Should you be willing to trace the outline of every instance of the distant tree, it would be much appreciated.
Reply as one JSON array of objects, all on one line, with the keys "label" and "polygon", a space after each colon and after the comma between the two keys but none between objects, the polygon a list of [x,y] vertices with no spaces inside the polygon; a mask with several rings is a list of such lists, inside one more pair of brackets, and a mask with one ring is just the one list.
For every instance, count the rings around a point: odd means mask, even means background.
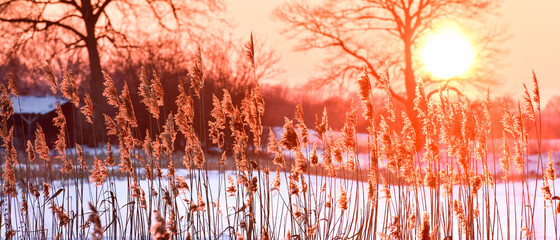
[{"label": "distant tree", "polygon": [[63,45],[65,49],[79,49],[84,47],[87,51],[90,74],[89,86],[94,103],[98,104],[103,101],[100,97],[103,88],[102,84],[103,80],[101,61],[100,46],[111,46],[117,49],[123,48],[128,49],[137,47],[142,38],[158,33],[160,29],[171,32],[193,36],[194,29],[205,29],[204,20],[213,17],[224,9],[224,3],[220,0],[190,0],[186,1],[174,0],[163,1],[99,0],[0,0],[0,22],[4,23],[0,28],[2,35],[10,34],[13,38],[11,50],[15,51],[31,47],[48,49],[43,46],[27,46],[36,43],[31,40],[41,34],[48,40],[47,44],[58,45]]},{"label": "distant tree", "polygon": [[263,38],[256,35],[254,39],[255,59],[255,75],[254,77],[251,62],[247,61],[246,52],[245,48],[239,44],[240,41],[235,39],[222,41],[208,42],[209,45],[204,48],[213,50],[205,52],[207,72],[206,73],[208,78],[214,81],[215,88],[219,90],[225,88],[231,93],[233,98],[238,97],[244,97],[246,90],[254,86],[256,80],[263,86],[279,79],[283,75],[283,71],[278,65],[280,58],[279,52],[267,45]]},{"label": "distant tree", "polygon": [[555,95],[549,99],[542,113],[543,129],[548,129],[545,131],[543,131],[543,138],[556,138],[556,139],[560,138],[560,95]]},{"label": "distant tree", "polygon": [[[380,70],[386,63],[392,75],[391,80],[397,79],[396,84],[390,90],[393,97],[405,105],[408,115],[412,118],[415,129],[419,130],[413,109],[413,100],[415,96],[415,88],[418,75],[415,59],[414,51],[422,37],[432,29],[440,21],[446,20],[464,23],[494,12],[498,6],[497,1],[491,0],[463,0],[459,1],[441,0],[371,0],[358,1],[350,0],[334,1],[327,0],[311,3],[304,1],[290,1],[278,7],[275,12],[275,16],[287,24],[285,31],[290,37],[299,38],[299,50],[322,49],[328,49],[329,56],[321,72],[323,74],[310,82],[314,86],[323,86],[338,81],[342,85],[349,79],[356,79],[356,76],[365,64],[369,73],[377,80],[373,84],[379,88],[381,81]],[[492,58],[499,49],[495,47],[494,41],[502,39],[500,32],[491,32],[480,41],[483,43],[478,57]],[[424,78],[425,82],[430,83],[429,79]]]},{"label": "distant tree", "polygon": [[560,96],[556,95],[549,99],[544,110],[546,112],[552,114],[556,114],[554,115],[560,116]]}]

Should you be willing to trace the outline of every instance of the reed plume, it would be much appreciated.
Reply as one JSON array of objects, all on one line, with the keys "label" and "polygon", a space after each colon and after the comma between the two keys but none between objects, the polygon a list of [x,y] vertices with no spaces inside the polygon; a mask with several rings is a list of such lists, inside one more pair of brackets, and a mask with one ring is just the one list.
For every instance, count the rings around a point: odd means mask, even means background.
[{"label": "reed plume", "polygon": [[359,95],[362,102],[362,106],[364,110],[363,116],[366,120],[370,122],[374,122],[374,111],[373,100],[371,99],[372,93],[372,89],[370,80],[368,74],[367,68],[365,65],[359,77],[357,82],[358,84]]},{"label": "reed plume", "polygon": [[285,122],[283,127],[284,131],[282,134],[282,139],[281,137],[280,143],[284,148],[290,150],[294,150],[299,149],[300,145],[299,138],[297,133],[294,128],[292,121],[285,117]]},{"label": "reed plume", "polygon": [[13,72],[14,71],[9,71],[7,75],[8,87],[9,90],[12,95],[20,97],[19,96],[19,91],[15,82],[15,76]]},{"label": "reed plume", "polygon": [[337,202],[338,203],[338,207],[343,210],[347,210],[348,208],[348,201],[347,194],[342,187],[343,186],[339,186],[340,190],[340,195]]},{"label": "reed plume", "polygon": [[43,183],[42,187],[43,195],[44,198],[48,198],[50,195],[50,187],[49,183]]},{"label": "reed plume", "polygon": [[115,159],[113,154],[112,147],[109,141],[107,141],[106,148],[106,152],[107,156],[104,160],[105,164],[110,167],[114,166],[115,162]]},{"label": "reed plume", "polygon": [[50,88],[53,94],[53,95],[57,95],[58,91],[57,83],[56,78],[53,71],[52,67],[47,63],[45,63],[42,69],[43,70],[43,74],[47,81],[50,85]]},{"label": "reed plume", "polygon": [[27,141],[27,146],[26,150],[27,156],[29,161],[32,162],[35,160],[35,152],[34,147],[30,140]]},{"label": "reed plume", "polygon": [[107,99],[107,103],[112,106],[116,108],[118,108],[120,104],[117,90],[114,82],[107,72],[103,72],[104,78],[105,80],[103,84],[105,88],[104,89],[102,95],[106,97]]},{"label": "reed plume", "polygon": [[78,163],[79,163],[82,170],[87,170],[87,168],[88,168],[86,163],[84,154],[81,145],[77,144],[76,145],[76,151]]},{"label": "reed plume", "polygon": [[124,81],[124,86],[120,96],[120,103],[121,103],[118,107],[119,111],[119,115],[132,127],[136,127],[138,126],[137,121],[130,96],[129,88],[127,83],[125,82]]},{"label": "reed plume", "polygon": [[286,167],[285,166],[285,162],[283,153],[280,144],[275,137],[273,129],[269,126],[269,134],[268,143],[267,147],[270,152],[274,153],[273,163],[282,168]]},{"label": "reed plume", "polygon": [[84,116],[86,117],[86,121],[90,123],[90,124],[94,124],[92,120],[94,116],[92,99],[91,98],[90,94],[86,92],[85,94],[84,101],[84,106],[81,107],[81,111]]},{"label": "reed plume", "polygon": [[523,84],[524,90],[524,95],[525,105],[525,109],[530,120],[535,121],[535,111],[533,105],[532,98],[525,84],[525,83]]},{"label": "reed plume", "polygon": [[201,94],[200,96],[200,91],[202,88],[204,84],[204,73],[200,47],[198,47],[197,51],[194,58],[194,62],[190,72],[191,84],[191,90],[192,88],[196,95],[200,100]]},{"label": "reed plume", "polygon": [[304,149],[308,146],[309,140],[309,131],[305,123],[304,116],[303,108],[301,104],[301,103],[296,105],[295,117],[294,118],[297,122],[296,126],[300,132],[301,138],[301,145]]},{"label": "reed plume", "polygon": [[237,191],[237,187],[233,179],[228,174],[227,178],[228,184],[226,191],[227,194],[228,192],[228,196],[233,197],[234,197]]},{"label": "reed plume", "polygon": [[64,97],[70,100],[71,103],[73,103],[75,107],[79,107],[80,101],[80,99],[78,95],[78,86],[74,74],[66,70],[65,69],[63,76],[63,78],[61,82],[61,91]]},{"label": "reed plume", "polygon": [[255,69],[255,51],[252,31],[250,35],[250,39],[245,45],[245,54],[246,56],[249,60],[253,69]]},{"label": "reed plume", "polygon": [[453,203],[453,208],[455,215],[457,218],[460,224],[460,227],[463,233],[468,235],[467,230],[467,221],[465,213],[465,211],[461,202],[455,199]]},{"label": "reed plume", "polygon": [[[5,84],[0,84],[0,116],[4,122],[1,124],[6,124],[8,119],[14,114],[13,103],[9,95],[8,90],[4,85]],[[2,129],[4,131],[7,129],[3,126]]]},{"label": "reed plume", "polygon": [[213,93],[212,98],[213,108],[210,114],[215,120],[213,121],[209,121],[209,136],[213,144],[217,144],[220,149],[224,146],[224,140],[225,134],[222,132],[225,128],[226,120],[224,111],[220,101]]},{"label": "reed plume", "polygon": [[17,153],[13,145],[13,127],[9,129],[9,133],[2,137],[4,144],[3,144],[6,150],[5,156],[5,160],[3,168],[2,176],[4,184],[4,194],[8,195],[12,197],[16,197],[17,193],[15,182],[16,178],[14,168],[17,164]]},{"label": "reed plume", "polygon": [[57,206],[57,205],[53,203],[51,207],[52,210],[56,215],[58,223],[58,225],[62,227],[63,226],[67,225],[70,221],[70,219],[69,217],[62,206]]},{"label": "reed plume", "polygon": [[539,87],[536,75],[533,69],[532,72],[532,77],[534,86],[533,95],[533,101],[536,106],[536,110],[540,112],[541,111],[540,98],[540,94]]},{"label": "reed plume", "polygon": [[90,181],[95,183],[96,186],[100,186],[104,183],[106,178],[108,175],[108,170],[104,163],[96,157],[95,156],[93,169],[91,170]]},{"label": "reed plume", "polygon": [[550,151],[548,153],[548,159],[547,168],[545,169],[543,178],[549,181],[553,181],[556,179],[556,175],[554,165],[554,160],[552,159],[552,155]]}]

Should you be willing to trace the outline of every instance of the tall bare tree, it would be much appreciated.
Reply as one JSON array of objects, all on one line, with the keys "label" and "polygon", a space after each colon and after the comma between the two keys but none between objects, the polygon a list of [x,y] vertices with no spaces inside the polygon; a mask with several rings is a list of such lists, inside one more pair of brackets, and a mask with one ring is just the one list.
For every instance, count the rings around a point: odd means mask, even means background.
[{"label": "tall bare tree", "polygon": [[[320,49],[328,49],[330,54],[322,71],[323,75],[310,82],[315,86],[326,85],[338,81],[342,85],[346,79],[355,79],[358,73],[365,64],[369,73],[377,80],[374,85],[379,86],[381,82],[380,70],[386,63],[393,74],[392,79],[400,79],[394,87],[390,89],[391,94],[406,107],[408,115],[414,119],[413,102],[415,95],[416,78],[418,73],[415,63],[414,51],[422,37],[441,21],[467,22],[472,23],[476,19],[495,12],[498,6],[497,1],[491,0],[364,0],[360,1],[350,0],[324,0],[311,3],[306,1],[288,1],[277,8],[274,15],[287,24],[285,31],[290,37],[299,38],[299,50]],[[496,36],[486,37],[480,50],[479,56],[489,57],[494,55],[488,54],[488,50],[494,51],[499,50],[492,45],[492,40],[496,40],[500,33],[494,32],[489,32]],[[415,129],[419,130],[418,125],[414,120]]]},{"label": "tall bare tree", "polygon": [[85,48],[87,50],[90,73],[89,86],[94,102],[99,104],[102,88],[102,65],[100,50],[100,45],[110,45],[116,48],[132,48],[138,42],[132,34],[143,31],[144,35],[164,29],[169,32],[180,32],[189,34],[193,28],[203,29],[203,20],[224,9],[224,3],[220,0],[148,0],[142,1],[120,0],[0,0],[0,22],[4,23],[1,29],[7,31],[16,36],[13,49],[24,48],[36,34],[41,33],[58,36],[50,40],[48,44],[58,44],[62,42],[67,49]]}]

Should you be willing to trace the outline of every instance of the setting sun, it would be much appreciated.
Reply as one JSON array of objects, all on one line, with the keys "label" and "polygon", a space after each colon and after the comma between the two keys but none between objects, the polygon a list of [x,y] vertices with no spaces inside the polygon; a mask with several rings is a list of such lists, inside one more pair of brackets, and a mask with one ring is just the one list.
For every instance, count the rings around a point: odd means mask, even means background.
[{"label": "setting sun", "polygon": [[425,44],[421,50],[421,58],[426,70],[435,77],[442,79],[447,79],[461,75],[467,71],[473,62],[474,56],[472,45],[466,36],[457,29],[448,28],[448,29],[441,30],[428,37]]}]

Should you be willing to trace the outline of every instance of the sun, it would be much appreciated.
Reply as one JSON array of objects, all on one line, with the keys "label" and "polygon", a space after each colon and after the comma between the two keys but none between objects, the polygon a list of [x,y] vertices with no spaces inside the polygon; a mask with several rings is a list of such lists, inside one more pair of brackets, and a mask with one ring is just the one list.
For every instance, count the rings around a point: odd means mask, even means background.
[{"label": "sun", "polygon": [[474,53],[472,45],[468,38],[457,28],[445,28],[435,32],[427,38],[425,44],[421,50],[421,58],[425,68],[430,74],[439,79],[449,79],[464,74],[470,67],[474,59]]}]

